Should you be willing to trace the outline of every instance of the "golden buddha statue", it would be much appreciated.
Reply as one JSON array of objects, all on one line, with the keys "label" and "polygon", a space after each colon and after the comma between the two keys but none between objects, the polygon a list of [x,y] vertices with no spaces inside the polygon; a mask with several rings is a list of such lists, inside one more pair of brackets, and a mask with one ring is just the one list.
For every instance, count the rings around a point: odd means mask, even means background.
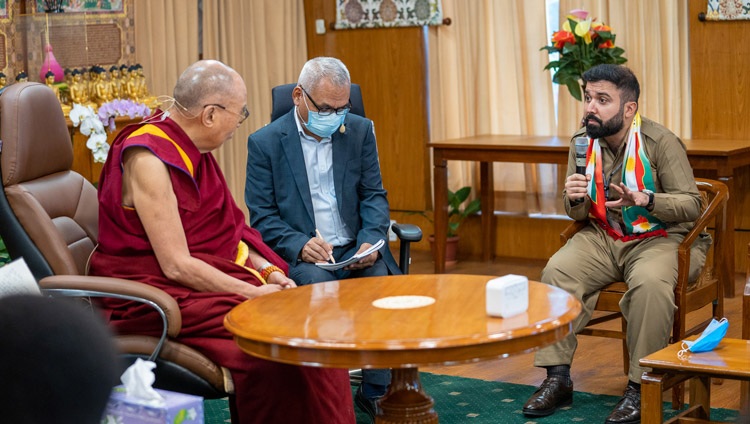
[{"label": "golden buddha statue", "polygon": [[93,99],[95,96],[95,83],[94,78],[95,80],[94,65],[92,67],[85,69],[81,76],[86,83],[88,94],[89,99]]},{"label": "golden buddha statue", "polygon": [[137,72],[135,66],[130,66],[128,69],[128,77],[125,83],[124,89],[125,97],[135,102],[140,102],[139,95],[139,80]]},{"label": "golden buddha statue", "polygon": [[114,99],[122,99],[122,82],[119,68],[116,66],[112,66],[109,70],[109,89],[111,94]]},{"label": "golden buddha statue", "polygon": [[15,79],[17,83],[28,82],[28,75],[22,70],[16,75]]},{"label": "golden buddha statue", "polygon": [[83,81],[81,71],[77,69],[72,71],[73,84],[69,87],[70,101],[74,104],[80,104],[86,106],[96,107],[95,103],[90,102],[88,87],[87,83]]},{"label": "golden buddha statue", "polygon": [[143,73],[143,69],[140,64],[136,64],[135,67],[138,80],[138,97],[142,103],[147,104],[145,105],[152,109],[158,107],[158,102],[155,96],[152,96],[149,91],[146,83],[146,79]]},{"label": "golden buddha statue", "polygon": [[63,84],[60,88],[60,92],[62,103],[69,105],[71,104],[69,93],[69,90],[73,83],[72,76],[72,72],[70,68],[65,68],[64,73],[64,77]]},{"label": "golden buddha statue", "polygon": [[93,91],[92,93],[91,100],[99,106],[112,100],[113,98],[110,89],[109,83],[105,77],[106,71],[100,65],[92,68],[94,70],[92,82]]},{"label": "golden buddha statue", "polygon": [[52,89],[55,95],[60,103],[62,109],[65,116],[69,116],[68,115],[72,107],[64,103],[64,101],[58,86],[54,84],[55,79],[55,75],[52,71],[48,71],[45,75],[45,84],[51,89]]}]

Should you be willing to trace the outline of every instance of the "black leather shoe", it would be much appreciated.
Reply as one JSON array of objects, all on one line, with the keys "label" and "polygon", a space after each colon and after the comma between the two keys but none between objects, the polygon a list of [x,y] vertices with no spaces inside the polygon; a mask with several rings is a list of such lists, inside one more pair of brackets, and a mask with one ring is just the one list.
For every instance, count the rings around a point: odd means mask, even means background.
[{"label": "black leather shoe", "polygon": [[356,405],[364,412],[374,421],[379,409],[377,405],[376,399],[369,399],[364,396],[361,384],[355,394],[354,400]]},{"label": "black leather shoe", "polygon": [[565,378],[557,376],[549,376],[544,380],[539,388],[529,399],[525,404],[523,408],[523,413],[527,416],[538,417],[547,416],[553,414],[558,408],[571,405],[573,398],[573,383],[566,384]]},{"label": "black leather shoe", "polygon": [[640,423],[641,413],[641,398],[640,389],[628,385],[625,390],[624,395],[607,419],[606,418],[605,424],[635,424]]}]

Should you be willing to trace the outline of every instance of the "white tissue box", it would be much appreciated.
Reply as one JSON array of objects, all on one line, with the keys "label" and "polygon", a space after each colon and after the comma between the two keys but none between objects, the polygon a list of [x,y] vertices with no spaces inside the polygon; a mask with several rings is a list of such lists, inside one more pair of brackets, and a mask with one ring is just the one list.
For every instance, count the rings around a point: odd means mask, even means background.
[{"label": "white tissue box", "polygon": [[161,407],[143,405],[128,397],[123,386],[116,386],[113,390],[104,413],[101,424],[170,424],[178,422],[184,424],[204,424],[203,397],[163,390],[155,389],[165,400],[165,405]]},{"label": "white tissue box", "polygon": [[506,318],[525,312],[528,308],[529,299],[528,288],[528,278],[524,276],[511,274],[490,280],[486,285],[486,311],[488,315]]}]

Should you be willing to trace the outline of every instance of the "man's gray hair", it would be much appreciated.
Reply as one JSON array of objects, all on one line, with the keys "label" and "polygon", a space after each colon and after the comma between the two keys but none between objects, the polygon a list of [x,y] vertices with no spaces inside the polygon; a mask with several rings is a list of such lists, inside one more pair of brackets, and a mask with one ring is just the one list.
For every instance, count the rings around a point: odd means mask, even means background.
[{"label": "man's gray hair", "polygon": [[178,103],[186,109],[200,108],[206,102],[211,103],[211,99],[219,99],[230,97],[233,93],[233,83],[238,76],[237,72],[230,67],[221,62],[214,60],[201,60],[189,66],[179,77],[173,92],[173,96]]},{"label": "man's gray hair", "polygon": [[350,86],[351,82],[349,71],[342,61],[336,58],[328,57],[316,57],[306,62],[302,69],[297,83],[309,91],[313,91],[323,79],[327,79],[336,87]]}]

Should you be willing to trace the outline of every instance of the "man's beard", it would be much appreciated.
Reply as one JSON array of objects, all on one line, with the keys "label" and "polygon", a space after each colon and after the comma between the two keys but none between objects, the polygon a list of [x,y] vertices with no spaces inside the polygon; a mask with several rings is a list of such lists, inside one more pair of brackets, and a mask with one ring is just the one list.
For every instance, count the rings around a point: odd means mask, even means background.
[{"label": "man's beard", "polygon": [[[608,137],[619,132],[624,127],[623,114],[624,108],[621,106],[619,113],[609,120],[604,122],[592,114],[587,115],[585,119],[587,123],[586,125],[587,135],[591,138],[595,139]],[[592,124],[589,120],[596,122],[598,124]]]}]

